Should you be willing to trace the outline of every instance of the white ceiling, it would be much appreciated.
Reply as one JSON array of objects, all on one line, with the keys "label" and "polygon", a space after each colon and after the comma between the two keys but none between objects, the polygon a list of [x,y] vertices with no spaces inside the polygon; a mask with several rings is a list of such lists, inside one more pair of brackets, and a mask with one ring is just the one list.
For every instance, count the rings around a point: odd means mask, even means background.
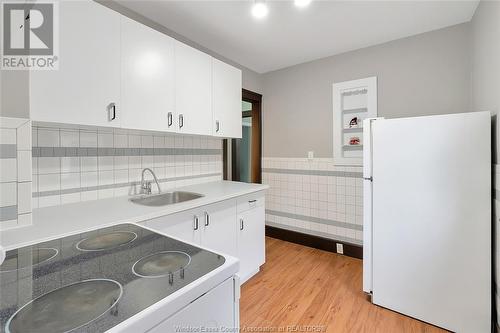
[{"label": "white ceiling", "polygon": [[307,8],[299,9],[294,6],[293,1],[267,1],[270,10],[267,18],[258,21],[251,16],[250,11],[253,1],[162,1],[118,0],[121,4],[219,54],[259,73],[267,72],[316,59],[370,46],[469,21],[472,17],[479,0],[469,1],[315,1]]}]

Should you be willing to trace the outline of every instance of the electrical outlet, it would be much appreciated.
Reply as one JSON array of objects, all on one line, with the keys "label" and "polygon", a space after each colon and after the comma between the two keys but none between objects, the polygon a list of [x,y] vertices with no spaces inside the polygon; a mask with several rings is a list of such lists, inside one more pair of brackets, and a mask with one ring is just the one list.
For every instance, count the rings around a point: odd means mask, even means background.
[{"label": "electrical outlet", "polygon": [[343,244],[339,243],[336,243],[336,252],[339,254],[343,254]]},{"label": "electrical outlet", "polygon": [[314,157],[314,151],[308,151],[308,159],[313,159]]}]

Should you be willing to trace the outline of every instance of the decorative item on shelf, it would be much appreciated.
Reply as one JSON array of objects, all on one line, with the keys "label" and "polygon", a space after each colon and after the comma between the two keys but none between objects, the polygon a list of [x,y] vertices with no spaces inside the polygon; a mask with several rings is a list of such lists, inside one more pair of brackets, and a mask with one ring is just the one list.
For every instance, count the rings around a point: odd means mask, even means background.
[{"label": "decorative item on shelf", "polygon": [[349,141],[349,145],[359,145],[360,143],[360,138],[358,137],[351,137]]},{"label": "decorative item on shelf", "polygon": [[359,121],[358,117],[354,117],[350,120],[349,124],[349,128],[357,128],[359,125]]}]

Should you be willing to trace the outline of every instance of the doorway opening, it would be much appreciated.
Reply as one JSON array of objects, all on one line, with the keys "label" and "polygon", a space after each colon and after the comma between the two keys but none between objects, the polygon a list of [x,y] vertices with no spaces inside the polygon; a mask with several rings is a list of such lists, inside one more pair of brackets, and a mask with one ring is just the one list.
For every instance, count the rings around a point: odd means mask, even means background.
[{"label": "doorway opening", "polygon": [[262,95],[243,89],[242,94],[242,139],[236,139],[224,140],[223,149],[224,147],[224,179],[252,183],[261,183],[261,167],[262,145],[262,117],[261,113]]}]

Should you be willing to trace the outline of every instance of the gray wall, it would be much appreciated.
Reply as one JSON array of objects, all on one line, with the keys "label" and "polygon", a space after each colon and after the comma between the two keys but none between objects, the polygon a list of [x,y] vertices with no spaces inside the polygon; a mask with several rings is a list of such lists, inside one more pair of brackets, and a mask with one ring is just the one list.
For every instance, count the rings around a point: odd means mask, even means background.
[{"label": "gray wall", "polygon": [[29,75],[28,71],[10,71],[0,70],[0,116],[20,118],[29,118]]},{"label": "gray wall", "polygon": [[315,157],[332,157],[333,149],[332,83],[372,76],[378,76],[378,114],[388,118],[462,112],[470,110],[470,25],[466,23],[460,25],[326,58],[264,74],[264,104],[263,121],[264,133],[263,156],[268,157],[306,157],[309,150],[315,151]]},{"label": "gray wall", "polygon": [[[472,21],[472,108],[476,111],[490,111],[496,116],[500,110],[500,3],[495,1],[481,1]],[[493,157],[493,163],[498,163],[499,152],[497,148],[499,138],[496,117],[494,117],[494,127],[493,134],[495,138],[494,143],[496,143],[495,150]]]},{"label": "gray wall", "polygon": [[[500,137],[498,131],[498,114],[500,110],[500,2],[486,1],[481,1],[478,7],[471,23],[472,29],[472,106],[475,111],[484,110],[491,111],[494,116],[492,121],[493,129],[493,163],[497,164],[499,160],[498,141]],[[500,298],[498,292],[498,287],[500,275],[500,249],[499,245],[500,239],[500,214],[499,210],[500,204],[500,184],[499,173],[500,169],[498,165],[494,165],[496,168],[493,179],[495,198],[493,208],[493,228],[495,235],[494,248],[495,246],[494,255],[495,293],[497,320],[497,328],[499,327],[500,313]]]}]

